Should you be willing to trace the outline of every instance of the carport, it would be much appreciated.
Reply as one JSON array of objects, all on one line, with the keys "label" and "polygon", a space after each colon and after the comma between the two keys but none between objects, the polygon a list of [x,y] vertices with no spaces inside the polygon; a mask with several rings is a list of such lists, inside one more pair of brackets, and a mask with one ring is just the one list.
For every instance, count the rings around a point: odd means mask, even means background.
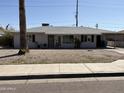
[{"label": "carport", "polygon": [[108,47],[109,46],[116,47],[124,47],[124,33],[103,33],[104,40],[108,41],[107,42]]}]

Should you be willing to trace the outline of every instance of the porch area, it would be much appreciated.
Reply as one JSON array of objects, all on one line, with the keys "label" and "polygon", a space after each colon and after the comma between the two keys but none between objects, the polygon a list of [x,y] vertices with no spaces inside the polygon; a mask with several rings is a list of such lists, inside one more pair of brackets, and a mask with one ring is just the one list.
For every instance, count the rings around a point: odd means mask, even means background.
[{"label": "porch area", "polygon": [[44,43],[40,42],[41,45],[42,46],[38,48],[47,48],[52,49],[56,48],[54,49],[61,49],[59,48],[67,49],[65,48],[70,49],[74,49],[74,48],[78,49],[83,48],[99,48],[101,47],[102,37],[99,35],[49,35],[45,36],[48,38],[45,39],[47,42],[43,44]]}]

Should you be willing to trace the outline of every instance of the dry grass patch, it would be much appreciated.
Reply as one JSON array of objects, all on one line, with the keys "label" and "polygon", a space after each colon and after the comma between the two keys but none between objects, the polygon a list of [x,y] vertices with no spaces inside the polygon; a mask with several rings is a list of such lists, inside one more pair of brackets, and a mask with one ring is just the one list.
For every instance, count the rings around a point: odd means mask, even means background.
[{"label": "dry grass patch", "polygon": [[[95,49],[90,51],[86,50],[30,50],[30,53],[29,53],[24,56],[14,56],[10,57],[0,58],[0,64],[29,64],[45,64],[62,63],[106,63],[115,61],[119,59],[124,59],[124,55],[120,54],[116,52],[110,51],[99,49]],[[5,53],[10,54],[8,55],[18,52],[18,50],[12,50],[14,51],[10,50],[12,51],[8,50],[6,51],[4,50],[0,50],[1,51],[5,51],[0,53],[4,53],[2,54],[5,55]],[[1,54],[0,56],[2,56]]]}]

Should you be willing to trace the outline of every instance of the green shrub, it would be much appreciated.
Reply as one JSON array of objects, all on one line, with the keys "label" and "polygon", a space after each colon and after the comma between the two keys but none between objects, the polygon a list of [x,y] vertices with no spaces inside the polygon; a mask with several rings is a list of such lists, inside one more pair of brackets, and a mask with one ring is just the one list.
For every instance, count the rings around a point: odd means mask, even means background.
[{"label": "green shrub", "polygon": [[8,46],[12,47],[13,45],[13,36],[12,32],[8,31],[4,31],[4,35],[0,37],[0,46]]}]

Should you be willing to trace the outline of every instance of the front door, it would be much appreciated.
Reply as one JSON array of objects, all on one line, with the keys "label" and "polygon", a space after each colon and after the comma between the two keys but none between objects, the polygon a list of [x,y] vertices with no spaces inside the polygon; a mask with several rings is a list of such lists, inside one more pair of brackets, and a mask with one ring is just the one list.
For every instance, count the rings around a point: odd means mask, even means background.
[{"label": "front door", "polygon": [[54,48],[54,35],[49,35],[48,38],[48,47],[50,48]]}]

